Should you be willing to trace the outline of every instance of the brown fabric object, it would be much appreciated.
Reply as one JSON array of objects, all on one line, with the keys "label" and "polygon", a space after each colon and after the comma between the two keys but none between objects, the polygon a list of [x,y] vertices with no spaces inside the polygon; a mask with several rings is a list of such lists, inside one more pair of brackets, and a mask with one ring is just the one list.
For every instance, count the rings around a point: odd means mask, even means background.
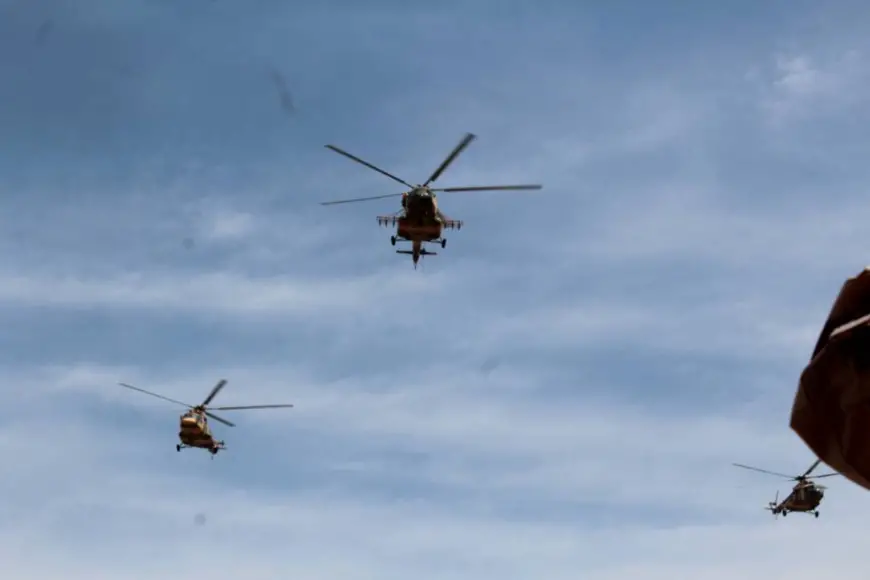
[{"label": "brown fabric object", "polygon": [[855,483],[870,490],[870,267],[844,283],[823,328],[809,363],[802,373],[792,409],[790,426],[822,461]]}]

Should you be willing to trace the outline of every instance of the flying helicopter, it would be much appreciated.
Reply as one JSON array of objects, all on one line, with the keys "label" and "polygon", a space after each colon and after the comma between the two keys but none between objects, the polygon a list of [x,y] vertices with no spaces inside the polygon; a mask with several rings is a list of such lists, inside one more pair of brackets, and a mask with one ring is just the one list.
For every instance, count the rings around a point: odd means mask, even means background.
[{"label": "flying helicopter", "polygon": [[376,217],[379,225],[397,227],[396,234],[389,239],[394,247],[398,241],[406,241],[411,243],[411,250],[397,250],[397,253],[411,255],[415,268],[421,256],[438,254],[429,251],[424,247],[424,243],[439,243],[443,250],[447,241],[442,234],[444,229],[461,229],[464,222],[448,218],[438,207],[436,192],[461,192],[507,190],[542,190],[542,185],[512,185],[434,188],[430,187],[476,137],[469,132],[423,184],[413,185],[380,168],[333,145],[326,145],[325,147],[373,170],[409,188],[406,192],[361,198],[322,202],[321,205],[332,205],[382,199],[401,196],[401,210],[395,214]]},{"label": "flying helicopter", "polygon": [[[223,388],[227,383],[226,379],[221,379],[201,404],[194,406],[142,389],[126,383],[118,383],[121,386],[189,408],[187,412],[180,416],[180,423],[179,434],[180,443],[176,445],[176,449],[179,453],[182,448],[195,448],[206,449],[212,454],[212,458],[221,450],[226,448],[224,441],[215,439],[209,427],[207,417],[231,427],[236,425],[208,411],[208,405]],[[230,410],[264,409],[271,408],[291,408],[292,404],[272,405],[234,406],[213,407],[212,409],[225,411]]]},{"label": "flying helicopter", "polygon": [[812,513],[816,518],[820,517],[818,508],[823,498],[826,487],[815,483],[811,480],[839,475],[838,473],[830,473],[813,476],[809,476],[821,462],[819,458],[802,475],[791,476],[765,470],[741,464],[733,463],[734,466],[792,480],[797,482],[790,493],[782,502],[778,501],[778,490],[774,500],[765,509],[771,512],[775,517],[781,514],[784,518],[790,512]]}]

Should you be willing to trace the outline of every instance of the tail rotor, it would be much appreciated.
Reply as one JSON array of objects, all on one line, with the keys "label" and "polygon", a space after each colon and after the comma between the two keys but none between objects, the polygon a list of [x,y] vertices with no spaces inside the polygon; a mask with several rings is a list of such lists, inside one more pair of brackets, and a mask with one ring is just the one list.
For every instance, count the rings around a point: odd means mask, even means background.
[{"label": "tail rotor", "polygon": [[772,513],[775,518],[778,518],[779,512],[776,507],[779,505],[778,498],[778,492],[777,490],[774,501],[768,503],[768,507],[764,508]]}]

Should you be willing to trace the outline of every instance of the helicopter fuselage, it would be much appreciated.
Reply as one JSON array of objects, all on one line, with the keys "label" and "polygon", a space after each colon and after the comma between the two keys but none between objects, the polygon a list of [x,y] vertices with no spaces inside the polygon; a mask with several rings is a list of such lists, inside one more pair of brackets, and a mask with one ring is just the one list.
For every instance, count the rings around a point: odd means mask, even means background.
[{"label": "helicopter fuselage", "polygon": [[223,442],[216,441],[212,435],[205,415],[191,410],[180,417],[180,426],[178,435],[181,442],[179,447],[186,447],[206,449],[215,454],[223,447]]},{"label": "helicopter fuselage", "polygon": [[391,242],[394,247],[399,240],[411,242],[412,250],[396,250],[400,254],[408,254],[412,256],[415,268],[421,256],[438,254],[429,251],[424,247],[425,243],[439,243],[443,249],[446,245],[446,240],[443,236],[443,229],[461,229],[462,221],[449,219],[440,212],[435,195],[427,191],[413,190],[402,196],[402,212],[398,215],[377,217],[378,223],[383,226],[396,226],[396,235],[391,237]]},{"label": "helicopter fuselage", "polygon": [[414,243],[435,242],[441,239],[442,231],[442,224],[435,220],[417,220],[401,216],[396,221],[397,228],[396,235],[400,238]]},{"label": "helicopter fuselage", "polygon": [[437,203],[437,198],[432,194],[424,191],[420,192],[416,190],[402,196],[402,213],[398,220],[397,235],[410,241],[432,241],[440,238],[442,227],[442,220]]},{"label": "helicopter fuselage", "polygon": [[773,514],[786,514],[790,512],[808,512],[817,513],[817,510],[824,496],[824,491],[813,485],[797,486],[792,491],[782,502],[777,505],[772,503],[770,508]]}]

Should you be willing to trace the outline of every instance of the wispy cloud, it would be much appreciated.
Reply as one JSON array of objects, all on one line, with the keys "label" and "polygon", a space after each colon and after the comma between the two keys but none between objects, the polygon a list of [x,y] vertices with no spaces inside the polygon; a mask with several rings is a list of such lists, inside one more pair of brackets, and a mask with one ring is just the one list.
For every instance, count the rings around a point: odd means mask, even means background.
[{"label": "wispy cloud", "polygon": [[[171,464],[157,452],[124,436],[111,440],[108,432],[65,428],[63,422],[52,425],[78,453],[50,456],[32,443],[14,450],[32,456],[28,469],[5,479],[4,488],[17,481],[39,491],[59,469],[81,471],[81,475],[57,487],[40,504],[18,503],[7,521],[4,562],[24,578],[64,571],[71,578],[117,574],[135,578],[198,568],[221,578],[243,571],[268,579],[281,574],[307,574],[327,578],[350,573],[355,566],[362,577],[395,577],[421,567],[434,577],[448,573],[500,573],[518,579],[550,565],[556,578],[569,578],[577,566],[604,579],[635,571],[643,578],[703,571],[717,578],[746,569],[733,553],[752,559],[752,571],[769,575],[813,524],[824,559],[805,559],[802,569],[808,573],[831,569],[831,556],[856,565],[849,553],[860,535],[859,518],[830,510],[831,522],[794,519],[773,527],[751,503],[766,499],[763,484],[752,492],[736,476],[717,483],[708,471],[714,462],[693,466],[696,451],[675,460],[648,449],[643,463],[624,462],[624,457],[584,460],[584,448],[576,450],[576,475],[542,457],[550,472],[522,469],[486,481],[482,472],[465,484],[480,488],[480,499],[458,504],[445,498],[432,505],[445,491],[415,492],[408,481],[389,499],[368,493],[366,481],[341,472],[319,470],[327,479],[311,482],[303,469],[296,468],[296,477],[272,489],[241,481],[264,469],[284,471],[286,463],[263,456],[264,463],[244,459],[241,442],[234,453],[210,465],[187,456],[188,469],[160,476]],[[723,424],[722,432],[692,432],[734,449],[774,442]],[[717,517],[682,526],[667,520],[701,502],[713,507]],[[643,504],[603,502],[605,496],[630,494],[635,490],[649,493]],[[682,488],[666,493],[667,479],[686,486],[686,475],[700,486],[694,493]],[[830,502],[860,501],[862,496],[844,486]],[[442,465],[421,472],[443,482],[454,474]],[[631,523],[632,513],[661,519],[659,525]],[[302,462],[301,449],[292,443],[283,449],[291,461]],[[27,441],[22,432],[7,428],[6,439]],[[212,481],[198,481],[201,468],[211,469]],[[51,543],[52,559],[34,557]],[[632,559],[613,557],[624,548],[632,548]],[[386,480],[401,481],[401,472],[381,474]],[[206,524],[197,527],[195,514],[206,513]],[[527,484],[506,495],[503,490],[518,482]],[[708,469],[706,482],[691,469]],[[555,502],[557,511],[547,511],[546,502]],[[574,482],[573,501],[565,488]],[[597,432],[598,446],[608,431]],[[242,468],[251,475],[229,475]],[[517,424],[514,432],[524,433],[523,424]],[[222,554],[214,551],[214,546],[226,546]],[[663,468],[684,465],[678,472]],[[699,447],[686,441],[686,450]]]},{"label": "wispy cloud", "polygon": [[773,124],[779,125],[808,116],[829,113],[831,109],[865,104],[870,96],[864,55],[857,50],[847,50],[842,53],[823,59],[817,59],[805,54],[779,55],[775,57],[763,106]]},{"label": "wispy cloud", "polygon": [[[852,127],[868,89],[860,63],[866,47],[842,14],[842,33],[801,44],[797,21],[773,7],[754,7],[738,48],[729,14],[696,9],[557,6],[512,11],[493,4],[412,6],[332,4],[302,9],[271,1],[251,8],[230,2],[92,2],[71,11],[27,4],[0,22],[0,120],[6,129],[0,139],[0,325],[0,450],[7,468],[0,484],[0,560],[14,578],[151,579],[188,574],[213,578],[512,579],[815,578],[860,570],[863,490],[832,480],[818,520],[795,515],[775,523],[761,508],[790,483],[731,468],[733,460],[797,474],[813,459],[786,425],[797,378],[841,280],[864,266],[864,198],[866,137]],[[318,200],[396,192],[390,182],[323,149],[330,141],[415,182],[426,178],[466,130],[480,137],[438,184],[542,182],[541,193],[445,194],[440,203],[467,226],[417,272],[396,255],[373,216],[398,209],[394,202],[321,209]],[[206,453],[174,452],[179,408],[115,386],[121,380],[195,404],[220,377],[230,381],[218,404],[295,403],[293,410],[238,413],[236,429],[214,426],[229,448],[212,461]],[[285,120],[264,70],[292,77],[295,116]],[[37,28],[50,16],[55,25],[41,47],[32,46]],[[794,558],[810,533],[814,549]]]},{"label": "wispy cloud", "polygon": [[[376,294],[380,300],[384,295],[384,276],[374,275],[363,281],[336,278],[332,281],[297,281],[279,276],[255,279],[219,273],[192,276],[182,283],[177,277],[133,273],[112,279],[81,279],[61,277],[20,277],[12,275],[5,277],[0,301],[26,306],[119,307],[138,307],[150,311],[192,311],[226,314],[236,313],[249,314],[260,313],[270,318],[282,313],[303,316],[323,316],[323,310],[334,309],[336,315],[363,310],[373,302],[367,299]],[[433,285],[433,279],[421,280],[408,273],[389,277],[388,298],[398,299],[406,294],[425,290]]]}]

